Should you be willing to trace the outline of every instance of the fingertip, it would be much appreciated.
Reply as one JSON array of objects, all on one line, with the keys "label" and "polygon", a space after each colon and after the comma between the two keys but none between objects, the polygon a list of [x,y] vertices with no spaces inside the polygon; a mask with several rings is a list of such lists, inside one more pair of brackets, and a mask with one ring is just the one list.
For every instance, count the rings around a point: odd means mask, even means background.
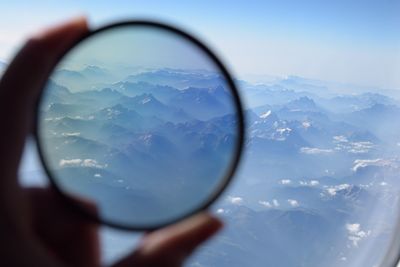
[{"label": "fingertip", "polygon": [[211,214],[207,212],[203,212],[199,214],[192,218],[193,219],[195,224],[193,228],[201,228],[206,227],[213,231],[217,232],[217,231],[223,227],[223,222],[218,218]]},{"label": "fingertip", "polygon": [[80,31],[84,32],[89,30],[88,25],[87,17],[84,15],[79,15],[74,18],[69,20],[44,29],[37,33],[32,35],[29,39],[34,42],[37,41],[45,40],[57,33],[71,30],[76,31]]},{"label": "fingertip", "polygon": [[178,249],[191,251],[191,250],[211,237],[221,229],[223,225],[222,221],[207,212],[202,212],[182,221],[151,233],[145,236],[140,246],[141,250],[144,254],[152,254],[156,251],[168,248],[171,249]]},{"label": "fingertip", "polygon": [[192,234],[192,238],[193,244],[197,244],[201,243],[215,235],[216,233],[220,231],[223,226],[223,222],[218,218],[211,214],[207,212],[204,212],[199,214],[192,218],[190,219],[193,219],[193,224],[190,228],[189,226],[187,232]]},{"label": "fingertip", "polygon": [[135,251],[113,266],[115,267],[136,266],[181,266],[185,259],[199,246],[211,237],[223,227],[223,224],[221,220],[207,212],[202,212],[183,221],[148,234],[144,237]]}]

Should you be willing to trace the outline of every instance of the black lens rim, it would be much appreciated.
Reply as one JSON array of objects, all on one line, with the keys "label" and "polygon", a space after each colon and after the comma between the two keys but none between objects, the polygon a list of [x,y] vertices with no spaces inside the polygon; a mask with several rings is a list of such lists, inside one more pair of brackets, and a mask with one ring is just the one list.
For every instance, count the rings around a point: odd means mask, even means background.
[{"label": "black lens rim", "polygon": [[138,224],[127,224],[111,221],[98,216],[79,205],[58,186],[53,174],[48,166],[39,133],[40,117],[40,106],[48,80],[44,81],[43,88],[38,99],[35,111],[34,137],[36,141],[36,145],[40,161],[49,180],[51,185],[60,196],[76,211],[88,219],[96,223],[112,227],[126,230],[143,231],[149,231],[158,229],[184,219],[193,215],[210,207],[224,191],[231,182],[239,165],[244,147],[245,133],[245,119],[243,107],[237,87],[232,77],[225,66],[211,50],[197,38],[190,34],[169,24],[162,22],[158,22],[151,20],[130,20],[110,24],[87,33],[81,37],[67,48],[58,58],[54,65],[48,73],[48,78],[52,74],[55,68],[62,59],[74,48],[80,43],[93,35],[119,27],[147,27],[162,30],[172,34],[178,35],[204,52],[213,62],[223,75],[231,91],[235,105],[238,129],[236,145],[233,158],[224,178],[205,201],[195,207],[190,211],[185,213],[180,216],[155,224],[150,225]]}]

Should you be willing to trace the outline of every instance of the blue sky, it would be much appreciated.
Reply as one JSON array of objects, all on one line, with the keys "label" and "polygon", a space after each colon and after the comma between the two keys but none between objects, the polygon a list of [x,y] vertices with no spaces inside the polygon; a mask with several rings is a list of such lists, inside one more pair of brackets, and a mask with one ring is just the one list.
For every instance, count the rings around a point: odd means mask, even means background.
[{"label": "blue sky", "polygon": [[51,0],[29,1],[10,1],[0,0],[0,9],[3,13],[0,17],[0,58],[7,60],[26,36],[45,26],[79,14],[86,14],[94,26],[125,18],[146,17],[174,23],[197,35],[213,48],[239,77],[250,77],[250,74],[265,75],[298,75],[312,78],[383,87],[400,88],[400,1],[371,0],[359,1],[295,1],[228,1],[224,0],[214,1],[209,0],[197,1],[143,1],[123,0],[105,1]]}]

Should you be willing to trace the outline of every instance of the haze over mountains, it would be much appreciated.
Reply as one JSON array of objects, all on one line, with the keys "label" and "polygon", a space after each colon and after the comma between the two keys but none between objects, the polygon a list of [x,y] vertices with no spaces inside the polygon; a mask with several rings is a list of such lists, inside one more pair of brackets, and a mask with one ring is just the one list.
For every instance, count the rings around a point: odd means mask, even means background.
[{"label": "haze over mountains", "polygon": [[[328,86],[324,83],[292,76],[269,84],[251,84],[244,81],[237,81],[246,102],[247,133],[246,150],[241,168],[232,187],[214,207],[216,213],[223,217],[227,224],[226,230],[205,246],[188,262],[186,266],[283,266],[376,266],[384,255],[394,230],[399,189],[400,146],[399,127],[400,104],[395,95],[387,91],[350,88],[346,91],[342,86]],[[71,158],[62,160],[55,151],[54,164],[63,167],[69,177],[84,169],[93,178],[105,177],[111,186],[135,187],[138,181],[153,189],[156,194],[169,194],[168,184],[182,185],[184,180],[166,180],[161,173],[149,173],[148,163],[160,166],[170,173],[180,169],[181,173],[196,173],[194,180],[202,178],[205,185],[212,183],[203,179],[216,171],[211,165],[221,166],[231,151],[235,122],[230,112],[226,86],[217,74],[205,71],[161,69],[144,71],[121,78],[102,68],[90,66],[80,71],[60,70],[52,86],[52,93],[47,96],[48,105],[45,111],[47,131],[55,133],[49,146],[65,152],[70,150]],[[181,160],[189,156],[191,161],[200,163],[208,168],[196,168],[196,163],[182,169]],[[186,153],[181,159],[169,158],[184,144]],[[134,178],[136,183],[130,184],[124,177],[134,172],[144,174]],[[173,208],[172,201],[159,206],[160,210]],[[197,183],[194,189],[187,188],[188,196],[202,187]],[[152,184],[142,177],[157,177],[157,183]],[[103,144],[121,148],[117,151]],[[139,205],[135,208],[139,212],[144,212]],[[142,194],[144,202],[149,200]],[[128,212],[122,208],[117,212]],[[79,150],[79,155],[71,155]],[[156,206],[160,203],[149,203]]]},{"label": "haze over mountains", "polygon": [[[43,150],[48,158],[50,168],[58,173],[59,183],[70,193],[79,193],[99,202],[99,212],[110,220],[123,214],[124,218],[120,223],[129,224],[132,220],[138,224],[156,224],[169,220],[202,204],[222,180],[230,165],[237,142],[237,128],[234,114],[235,108],[231,95],[218,75],[193,71],[158,70],[129,76],[125,79],[105,85],[104,81],[112,81],[114,76],[104,69],[93,66],[89,66],[80,71],[62,69],[57,71],[47,86],[41,106],[40,134]],[[184,88],[185,81],[194,81]]]},{"label": "haze over mountains", "polygon": [[396,120],[399,116],[399,100],[374,91],[354,94],[349,87],[349,94],[335,93],[318,84],[304,84],[306,80],[297,78],[290,81],[279,81],[273,85],[253,85],[242,82],[242,91],[250,108],[247,112],[248,137],[246,158],[233,190],[217,206],[215,211],[228,221],[228,228],[212,243],[204,249],[194,258],[189,266],[376,266],[380,263],[391,240],[397,215],[399,186],[399,125]]}]

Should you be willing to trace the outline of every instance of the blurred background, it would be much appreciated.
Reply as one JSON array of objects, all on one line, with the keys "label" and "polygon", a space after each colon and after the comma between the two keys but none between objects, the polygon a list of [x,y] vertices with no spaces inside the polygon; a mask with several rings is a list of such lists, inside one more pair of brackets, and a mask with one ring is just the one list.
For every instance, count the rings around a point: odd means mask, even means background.
[{"label": "blurred background", "polygon": [[[213,49],[235,76],[249,112],[249,137],[245,159],[233,185],[212,209],[228,223],[226,230],[202,248],[186,266],[380,266],[389,251],[396,230],[400,183],[398,178],[400,141],[398,124],[400,91],[400,1],[315,1],[212,1],[92,1],[41,0],[37,1],[0,1],[0,70],[4,68],[27,37],[49,26],[79,15],[87,16],[93,28],[124,19],[146,18],[171,23],[197,36]],[[104,228],[102,232],[104,262],[111,262],[130,250],[141,234]],[[22,182],[27,185],[47,183],[35,154],[34,144],[30,140],[21,170]]]}]

